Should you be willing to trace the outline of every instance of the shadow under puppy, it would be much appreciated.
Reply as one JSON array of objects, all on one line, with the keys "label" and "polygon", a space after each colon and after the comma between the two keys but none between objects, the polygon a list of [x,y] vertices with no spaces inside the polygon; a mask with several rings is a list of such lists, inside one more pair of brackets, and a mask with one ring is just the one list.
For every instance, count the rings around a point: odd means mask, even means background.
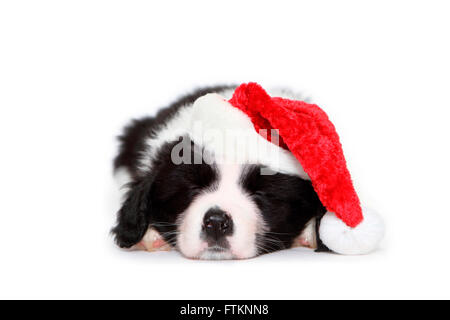
[{"label": "shadow under puppy", "polygon": [[[180,99],[154,116],[136,120],[126,127],[120,139],[120,150],[114,164],[117,175],[126,181],[127,192],[113,232],[118,245],[123,248],[142,249],[150,251],[175,249],[190,259],[243,259],[300,245],[324,251],[332,250],[341,253],[365,253],[374,249],[382,234],[382,224],[378,217],[370,214],[363,216],[347,170],[343,167],[339,152],[333,149],[330,156],[323,152],[322,143],[329,148],[328,132],[316,134],[317,128],[308,124],[317,106],[298,101],[288,92],[275,92],[280,98],[271,98],[258,84],[251,83],[238,86],[221,86],[201,89]],[[278,120],[297,118],[299,125],[287,126]],[[329,175],[338,182],[323,181],[322,175]],[[337,213],[342,206],[353,212]],[[298,107],[285,102],[301,103]],[[372,236],[364,237],[369,229]],[[330,164],[338,169],[329,170]],[[318,163],[311,166],[311,159]],[[326,189],[338,190],[333,193]]]}]

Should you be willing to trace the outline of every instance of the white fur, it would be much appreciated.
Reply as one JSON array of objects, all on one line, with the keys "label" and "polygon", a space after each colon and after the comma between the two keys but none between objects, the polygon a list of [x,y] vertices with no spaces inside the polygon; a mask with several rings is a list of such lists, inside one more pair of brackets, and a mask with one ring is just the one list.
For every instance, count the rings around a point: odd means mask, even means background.
[{"label": "white fur", "polygon": [[[309,179],[299,162],[290,152],[281,148],[270,142],[255,131],[254,127],[250,119],[245,113],[234,107],[227,101],[217,94],[208,94],[195,101],[193,108],[191,123],[190,135],[196,144],[202,146],[207,150],[213,153],[218,161],[225,163],[243,163],[261,164],[277,172],[295,175],[299,176],[304,179]],[[270,135],[270,131],[266,134]]]},{"label": "white fur", "polygon": [[230,260],[234,258],[232,253],[229,251],[220,252],[208,251],[204,251],[199,255],[199,259],[206,260]]},{"label": "white fur", "polygon": [[319,231],[319,236],[322,241],[328,248],[337,253],[351,255],[366,254],[371,252],[376,249],[384,234],[384,225],[382,220],[379,215],[367,209],[363,209],[364,220],[359,225],[354,228],[347,226],[344,222],[337,218],[335,214],[328,211],[321,220]]},{"label": "white fur", "polygon": [[[217,189],[207,191],[195,199],[185,213],[181,215],[179,221],[180,227],[177,244],[181,253],[190,258],[211,259],[229,259],[234,258],[241,259],[253,257],[257,254],[257,250],[255,241],[256,233],[260,232],[264,229],[263,220],[257,207],[251,199],[244,193],[239,184],[239,180],[241,173],[241,166],[237,165],[219,165],[220,179]],[[230,248],[228,252],[212,252],[207,251],[208,244],[200,238],[204,215],[211,208],[216,206],[230,215],[233,221],[233,234],[227,238]]]},{"label": "white fur", "polygon": [[166,143],[177,140],[181,136],[187,135],[189,131],[192,114],[192,105],[188,105],[179,109],[176,114],[160,127],[156,129],[157,133],[152,137],[147,139],[146,142],[147,147],[145,152],[140,156],[140,171],[145,172],[151,169],[153,157],[158,154],[158,150]]}]

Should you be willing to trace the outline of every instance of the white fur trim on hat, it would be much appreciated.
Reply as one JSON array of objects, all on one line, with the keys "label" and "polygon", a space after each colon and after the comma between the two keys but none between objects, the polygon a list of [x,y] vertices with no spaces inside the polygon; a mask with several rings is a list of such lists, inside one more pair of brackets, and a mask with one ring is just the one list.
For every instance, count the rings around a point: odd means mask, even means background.
[{"label": "white fur trim on hat", "polygon": [[322,242],[331,250],[337,253],[351,255],[366,254],[371,252],[376,249],[384,234],[384,224],[380,216],[374,212],[367,209],[363,208],[363,213],[364,219],[360,224],[353,228],[349,227],[332,212],[327,212],[321,219],[319,230],[319,236]]},{"label": "white fur trim on hat", "polygon": [[243,112],[233,106],[218,94],[208,94],[199,98],[194,102],[191,123],[190,136],[193,141],[207,150],[213,153],[217,160],[236,162],[241,164],[246,163],[263,165],[277,172],[290,174],[300,176],[301,178],[309,180],[309,176],[305,172],[297,159],[288,151],[272,143],[257,133],[249,117]]}]

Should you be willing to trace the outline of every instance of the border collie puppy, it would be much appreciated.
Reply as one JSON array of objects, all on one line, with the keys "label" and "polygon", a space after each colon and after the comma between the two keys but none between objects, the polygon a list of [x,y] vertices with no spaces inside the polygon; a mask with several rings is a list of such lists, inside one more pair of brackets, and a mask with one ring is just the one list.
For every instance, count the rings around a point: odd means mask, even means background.
[{"label": "border collie puppy", "polygon": [[132,121],[121,134],[119,152],[114,162],[114,167],[117,175],[127,175],[127,192],[117,218],[117,224],[113,229],[116,243],[122,248],[145,249],[176,249],[187,258],[202,259],[243,259],[299,245],[326,250],[316,235],[319,221],[325,210],[307,177],[281,172],[271,165],[265,156],[235,163],[218,161],[208,142],[199,142],[194,138],[192,121],[196,101],[209,93],[216,93],[226,99],[231,97],[236,86],[218,86],[201,89],[182,98],[160,111],[154,116]]}]

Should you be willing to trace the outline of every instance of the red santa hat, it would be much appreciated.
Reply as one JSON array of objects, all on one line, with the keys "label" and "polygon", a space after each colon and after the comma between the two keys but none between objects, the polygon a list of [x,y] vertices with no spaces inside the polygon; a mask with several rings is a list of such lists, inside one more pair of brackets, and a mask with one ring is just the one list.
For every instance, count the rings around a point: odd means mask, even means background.
[{"label": "red santa hat", "polygon": [[[234,155],[239,154],[241,162],[259,163],[279,172],[297,175],[306,179],[310,179],[314,188],[327,212],[320,221],[319,236],[322,242],[334,252],[344,254],[365,254],[375,249],[383,236],[385,226],[378,215],[367,209],[362,209],[348,170],[337,132],[325,112],[316,105],[300,101],[276,97],[270,97],[262,87],[255,83],[249,83],[238,86],[229,102],[215,94],[209,94],[200,98],[194,103],[192,119],[191,137],[195,141],[212,150],[216,156],[229,156],[231,150],[223,146],[227,143],[217,138],[221,135],[217,132],[240,132],[235,136]],[[278,145],[273,144],[274,136],[269,134],[274,128],[278,134],[276,138]],[[245,141],[256,141],[266,147],[254,150],[255,143]],[[208,131],[216,133],[206,137],[204,133]],[[243,137],[242,132],[246,132],[247,138]]]}]

